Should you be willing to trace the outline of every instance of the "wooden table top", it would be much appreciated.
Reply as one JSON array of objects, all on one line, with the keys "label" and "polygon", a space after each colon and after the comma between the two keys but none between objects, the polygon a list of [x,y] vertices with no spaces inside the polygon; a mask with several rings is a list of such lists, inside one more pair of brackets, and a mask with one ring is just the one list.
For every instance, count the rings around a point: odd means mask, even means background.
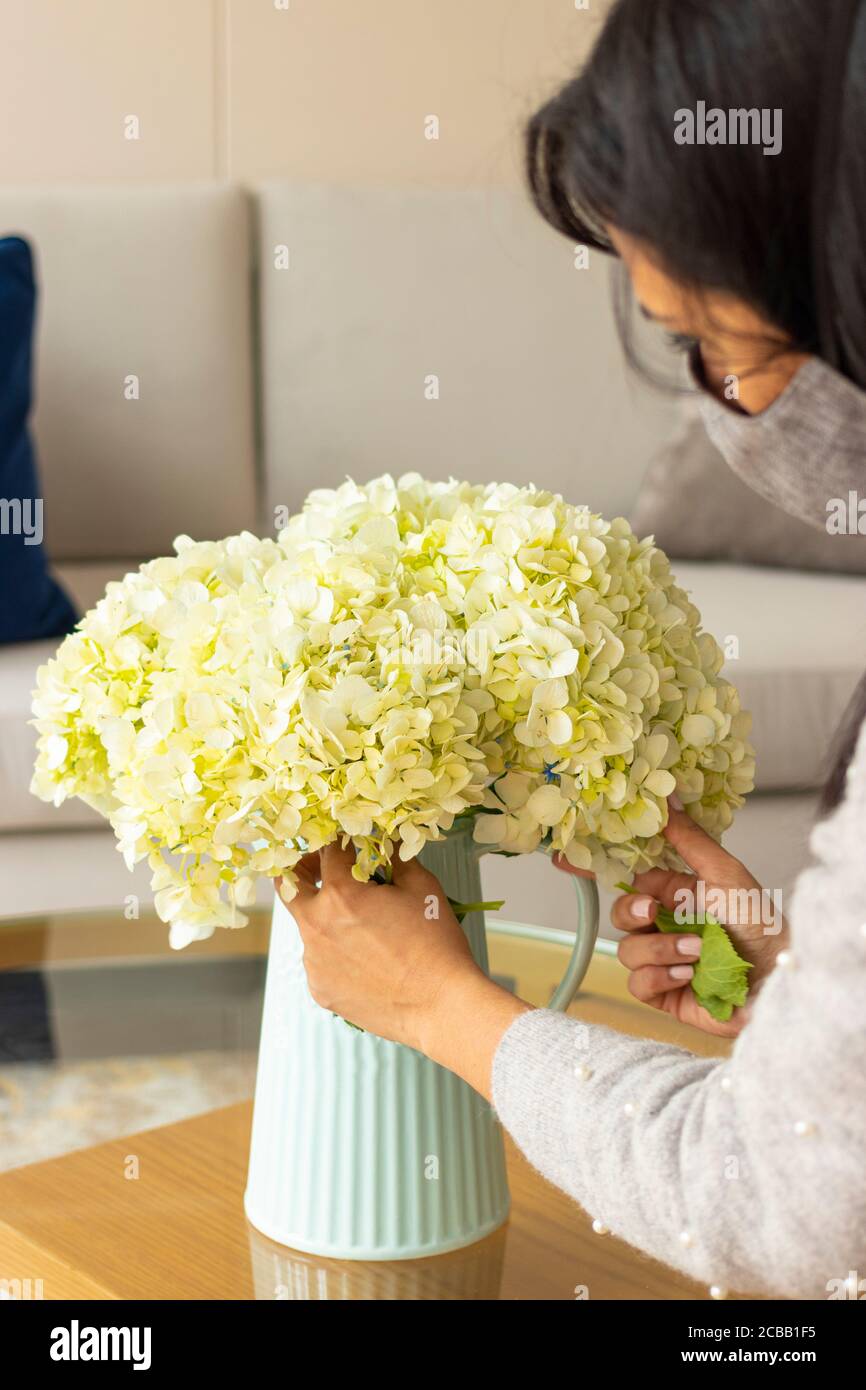
[{"label": "wooden table top", "polygon": [[465,1250],[420,1260],[366,1263],[325,1259],[287,1250],[257,1232],[244,1217],[243,1200],[252,1106],[248,1101],[174,1124],[10,1171],[0,1178],[0,1279],[41,1279],[44,1299],[325,1299],[570,1300],[584,1289],[591,1299],[707,1299],[707,1290],[659,1266],[613,1238],[594,1235],[587,1215],[542,1179],[508,1142],[512,1213],[505,1227]]},{"label": "wooden table top", "polygon": [[[708,1291],[643,1256],[612,1237],[594,1234],[588,1215],[531,1168],[509,1140],[506,1146],[513,1208],[506,1225],[481,1242],[460,1251],[421,1260],[365,1263],[325,1259],[287,1250],[257,1232],[244,1217],[243,1202],[252,1104],[245,1102],[0,1174],[0,1279],[41,1280],[45,1299],[504,1299],[508,1300],[635,1299],[707,1299]],[[154,921],[113,924],[79,918],[76,923],[21,924],[0,929],[0,968],[77,968],[99,956],[131,964],[168,954],[163,925]],[[698,1035],[630,998],[623,969],[610,956],[596,955],[571,1015],[634,1033],[657,1037],[709,1055],[726,1053],[729,1044]],[[544,1003],[561,973],[567,952],[560,944],[509,937],[491,930],[491,969],[532,1003]],[[245,933],[223,933],[199,947],[204,955],[267,950],[267,925],[258,921]]]}]

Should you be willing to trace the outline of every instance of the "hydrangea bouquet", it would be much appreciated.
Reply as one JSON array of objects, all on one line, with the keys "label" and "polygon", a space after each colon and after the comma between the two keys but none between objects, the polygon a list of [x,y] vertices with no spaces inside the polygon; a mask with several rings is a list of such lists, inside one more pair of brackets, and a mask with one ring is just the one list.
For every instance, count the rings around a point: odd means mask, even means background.
[{"label": "hydrangea bouquet", "polygon": [[356,846],[355,876],[364,881],[471,816],[474,839],[496,853],[521,854],[544,846],[609,882],[627,871],[678,861],[663,835],[669,794],[676,790],[696,821],[718,838],[753,785],[754,760],[736,690],[720,673],[723,655],[651,538],[639,540],[623,518],[610,521],[535,487],[428,481],[411,473],[314,491],[275,540],[244,533],[216,543],[177,539],[175,556],[153,560],[114,584],[39,672],[34,708],[39,750],[32,791],[56,804],[75,794],[109,818],[127,865],[149,860],[158,911],[178,947],[221,926],[242,926],[260,874],[292,882],[300,856],[340,837]]}]

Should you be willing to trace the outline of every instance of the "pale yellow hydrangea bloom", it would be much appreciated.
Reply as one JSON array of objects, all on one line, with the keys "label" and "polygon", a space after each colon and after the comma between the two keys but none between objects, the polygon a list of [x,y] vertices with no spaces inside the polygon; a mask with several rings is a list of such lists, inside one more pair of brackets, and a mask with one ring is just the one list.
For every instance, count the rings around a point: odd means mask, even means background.
[{"label": "pale yellow hydrangea bloom", "polygon": [[628,870],[675,861],[662,835],[668,794],[676,789],[699,824],[718,837],[753,784],[754,760],[736,691],[720,674],[723,656],[651,539],[639,541],[622,518],[609,522],[550,493],[506,484],[431,483],[411,473],[314,491],[275,542],[244,534],[213,544],[178,538],[175,556],[155,560],[114,585],[39,673],[33,706],[40,747],[32,790],[56,804],[75,794],[109,817],[127,864],[150,860],[158,910],[178,946],[225,926],[243,925],[258,875],[282,875],[290,885],[300,855],[341,836],[355,842],[357,878],[366,879],[395,853],[409,859],[462,815],[473,815],[475,839],[495,851],[527,853],[543,843],[608,880]]}]

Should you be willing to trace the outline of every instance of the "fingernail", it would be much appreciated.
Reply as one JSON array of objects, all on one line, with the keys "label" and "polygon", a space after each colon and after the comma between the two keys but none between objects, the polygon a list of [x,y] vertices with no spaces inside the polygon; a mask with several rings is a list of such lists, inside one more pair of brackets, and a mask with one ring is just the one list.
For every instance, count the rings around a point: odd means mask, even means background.
[{"label": "fingernail", "polygon": [[655,902],[653,898],[649,896],[639,896],[634,898],[630,902],[630,914],[634,919],[642,921],[650,921]]},{"label": "fingernail", "polygon": [[676,791],[668,797],[668,803],[671,808],[676,811],[682,811],[684,807],[682,802]]},{"label": "fingernail", "polygon": [[702,944],[701,936],[693,935],[679,937],[676,942],[676,948],[679,953],[684,955],[696,957],[700,955]]},{"label": "fingernail", "polygon": [[678,980],[690,980],[694,974],[694,968],[689,965],[678,965],[671,968],[669,973],[672,978]]}]

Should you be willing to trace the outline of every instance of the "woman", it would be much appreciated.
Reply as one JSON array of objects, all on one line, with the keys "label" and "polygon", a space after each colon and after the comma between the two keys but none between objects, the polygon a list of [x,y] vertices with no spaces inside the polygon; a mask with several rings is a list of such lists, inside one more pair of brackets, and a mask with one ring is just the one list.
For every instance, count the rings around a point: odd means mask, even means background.
[{"label": "woman", "polygon": [[[866,685],[860,691],[812,840],[815,863],[800,876],[785,929],[768,933],[759,920],[729,923],[738,948],[753,964],[750,1004],[727,1024],[714,1023],[688,988],[701,938],[663,935],[652,925],[660,903],[671,908],[681,887],[755,888],[749,871],[698,828],[672,797],[667,836],[693,874],[648,871],[612,909],[633,994],[700,1030],[737,1037],[729,1060],[715,1061],[531,1007],[483,977],[444,901],[435,933],[425,920],[424,899],[440,885],[420,864],[395,861],[393,886],[360,885],[350,875],[354,851],[333,846],[304,861],[300,892],[291,905],[303,935],[309,986],[318,1003],[386,1037],[417,1047],[486,1095],[529,1159],[611,1231],[652,1255],[715,1287],[826,1298],[830,1281],[866,1268],[866,1111],[862,1059],[866,1030]],[[866,5],[832,0],[618,0],[586,68],[530,121],[527,142],[529,181],[540,212],[568,237],[620,257],[642,310],[687,344],[712,434],[733,467],[760,491],[821,526],[829,498],[863,487],[866,469]],[[759,143],[687,144],[673,138],[700,101],[727,112],[764,108],[783,122],[776,154]]]}]

